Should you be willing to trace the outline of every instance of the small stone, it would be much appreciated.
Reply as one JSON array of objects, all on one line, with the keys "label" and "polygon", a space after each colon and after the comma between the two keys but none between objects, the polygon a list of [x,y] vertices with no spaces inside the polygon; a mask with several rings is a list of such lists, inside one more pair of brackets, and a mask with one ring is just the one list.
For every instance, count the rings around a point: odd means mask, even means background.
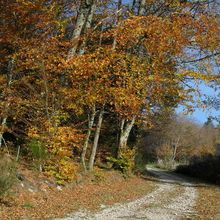
[{"label": "small stone", "polygon": [[61,186],[57,186],[57,190],[62,191],[62,187]]},{"label": "small stone", "polygon": [[28,187],[28,191],[32,192],[33,194],[34,190],[30,188],[29,188]]},{"label": "small stone", "polygon": [[100,205],[101,210],[102,209],[106,208],[106,205],[102,205],[104,204]]}]

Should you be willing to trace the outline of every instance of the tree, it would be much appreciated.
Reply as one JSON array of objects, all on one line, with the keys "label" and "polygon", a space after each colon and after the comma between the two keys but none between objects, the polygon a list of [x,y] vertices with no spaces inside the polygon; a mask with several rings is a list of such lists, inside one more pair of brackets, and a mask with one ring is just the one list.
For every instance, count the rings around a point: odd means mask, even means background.
[{"label": "tree", "polygon": [[[148,119],[148,125],[152,118],[167,108],[173,109],[180,103],[187,105],[192,99],[192,93],[197,89],[184,87],[191,80],[213,80],[212,73],[208,69],[215,62],[210,62],[208,67],[206,60],[218,56],[219,45],[218,13],[215,2],[204,1],[204,3],[179,1],[132,1],[132,12],[123,1],[97,1],[93,0],[85,1],[55,1],[39,0],[34,2],[27,0],[11,1],[0,1],[0,6],[3,12],[0,16],[0,37],[1,67],[0,84],[1,96],[0,115],[1,119],[0,140],[2,146],[3,134],[7,129],[22,128],[22,139],[30,139],[36,137],[47,144],[47,148],[56,154],[67,152],[69,158],[74,157],[69,153],[76,145],[82,151],[81,160],[86,170],[87,150],[91,150],[89,168],[92,170],[98,146],[98,142],[102,127],[104,112],[118,117],[120,123],[118,155],[127,148],[129,136],[135,123]],[[93,143],[90,148],[91,139]]]},{"label": "tree", "polygon": [[143,146],[148,153],[155,159],[160,159],[169,162],[173,162],[177,161],[181,162],[185,160],[188,161],[194,156],[200,157],[206,155],[213,154],[214,150],[216,134],[216,129],[214,128],[210,130],[205,127],[198,124],[194,121],[189,119],[185,116],[173,115],[171,113],[170,118],[163,119],[160,124],[153,128],[148,130],[148,134],[143,141]]}]

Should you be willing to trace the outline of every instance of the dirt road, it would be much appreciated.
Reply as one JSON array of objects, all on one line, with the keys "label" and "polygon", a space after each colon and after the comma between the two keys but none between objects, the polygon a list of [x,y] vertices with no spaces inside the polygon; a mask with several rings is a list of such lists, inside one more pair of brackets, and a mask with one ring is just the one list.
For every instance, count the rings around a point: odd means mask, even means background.
[{"label": "dirt road", "polygon": [[148,168],[147,169],[151,174],[155,176],[154,180],[156,185],[156,189],[152,192],[141,198],[127,203],[121,204],[116,204],[110,207],[102,206],[98,212],[94,213],[90,212],[87,210],[81,210],[77,212],[73,213],[69,215],[62,220],[109,220],[124,219],[133,220],[138,219],[161,220],[184,219],[190,219],[196,214],[193,208],[195,204],[197,196],[196,188],[192,183],[188,182],[185,178],[177,176],[178,175],[170,173],[154,168]]}]

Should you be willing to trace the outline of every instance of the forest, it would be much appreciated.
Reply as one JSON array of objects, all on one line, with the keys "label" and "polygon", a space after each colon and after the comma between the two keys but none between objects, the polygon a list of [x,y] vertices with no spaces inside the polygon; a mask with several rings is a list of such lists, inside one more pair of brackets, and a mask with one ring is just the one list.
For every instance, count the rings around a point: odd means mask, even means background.
[{"label": "forest", "polygon": [[[219,91],[220,31],[219,18],[220,1],[214,0],[101,0],[0,0],[0,173],[0,197],[4,196],[16,182],[26,178],[22,172],[37,173],[45,178],[52,179],[58,187],[81,181],[85,176],[91,175],[97,179],[102,178],[98,170],[119,170],[125,178],[142,172],[146,163],[156,163],[159,168],[173,169],[179,164],[178,172],[196,174],[200,177],[220,183],[220,163],[217,159],[220,154],[220,126],[215,123],[215,118],[209,117],[204,126],[186,116],[198,108],[205,109],[214,108],[219,109],[219,97],[206,97],[201,88],[201,84]],[[184,110],[184,114],[177,114],[175,110],[181,106]],[[188,171],[185,166],[191,164],[193,171]],[[206,168],[199,170],[197,163]]]}]

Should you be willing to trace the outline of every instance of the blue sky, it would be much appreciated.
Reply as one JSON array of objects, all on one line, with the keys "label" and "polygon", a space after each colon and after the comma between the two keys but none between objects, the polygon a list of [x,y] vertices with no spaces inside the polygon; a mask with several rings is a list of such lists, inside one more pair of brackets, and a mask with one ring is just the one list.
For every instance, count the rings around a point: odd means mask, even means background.
[{"label": "blue sky", "polygon": [[[207,120],[208,117],[211,116],[218,116],[220,115],[219,112],[213,109],[199,109],[197,108],[193,113],[188,115],[188,117],[194,120],[200,124],[204,124]],[[181,113],[183,112],[181,107],[177,109],[177,113]]]},{"label": "blue sky", "polygon": [[[202,109],[203,108],[195,108],[195,111],[187,116],[190,116],[188,117],[193,119],[197,122],[201,124],[203,124],[208,120],[206,119],[210,116],[216,117],[214,116],[220,116],[220,111],[214,109],[214,107],[208,106],[207,107]],[[220,91],[216,91],[212,88],[211,88],[204,84],[202,84],[201,83],[200,88],[202,95],[201,99],[205,99],[205,96],[209,96],[216,97],[219,92]],[[176,112],[181,114],[183,112],[183,108],[184,107],[180,106],[176,109]],[[195,98],[196,100],[196,97]]]},{"label": "blue sky", "polygon": [[208,120],[206,119],[210,116],[218,116],[219,114],[219,112],[214,110],[215,109],[211,110],[205,110],[197,109],[191,116],[190,114],[190,118],[194,119],[201,124],[203,124]]}]

